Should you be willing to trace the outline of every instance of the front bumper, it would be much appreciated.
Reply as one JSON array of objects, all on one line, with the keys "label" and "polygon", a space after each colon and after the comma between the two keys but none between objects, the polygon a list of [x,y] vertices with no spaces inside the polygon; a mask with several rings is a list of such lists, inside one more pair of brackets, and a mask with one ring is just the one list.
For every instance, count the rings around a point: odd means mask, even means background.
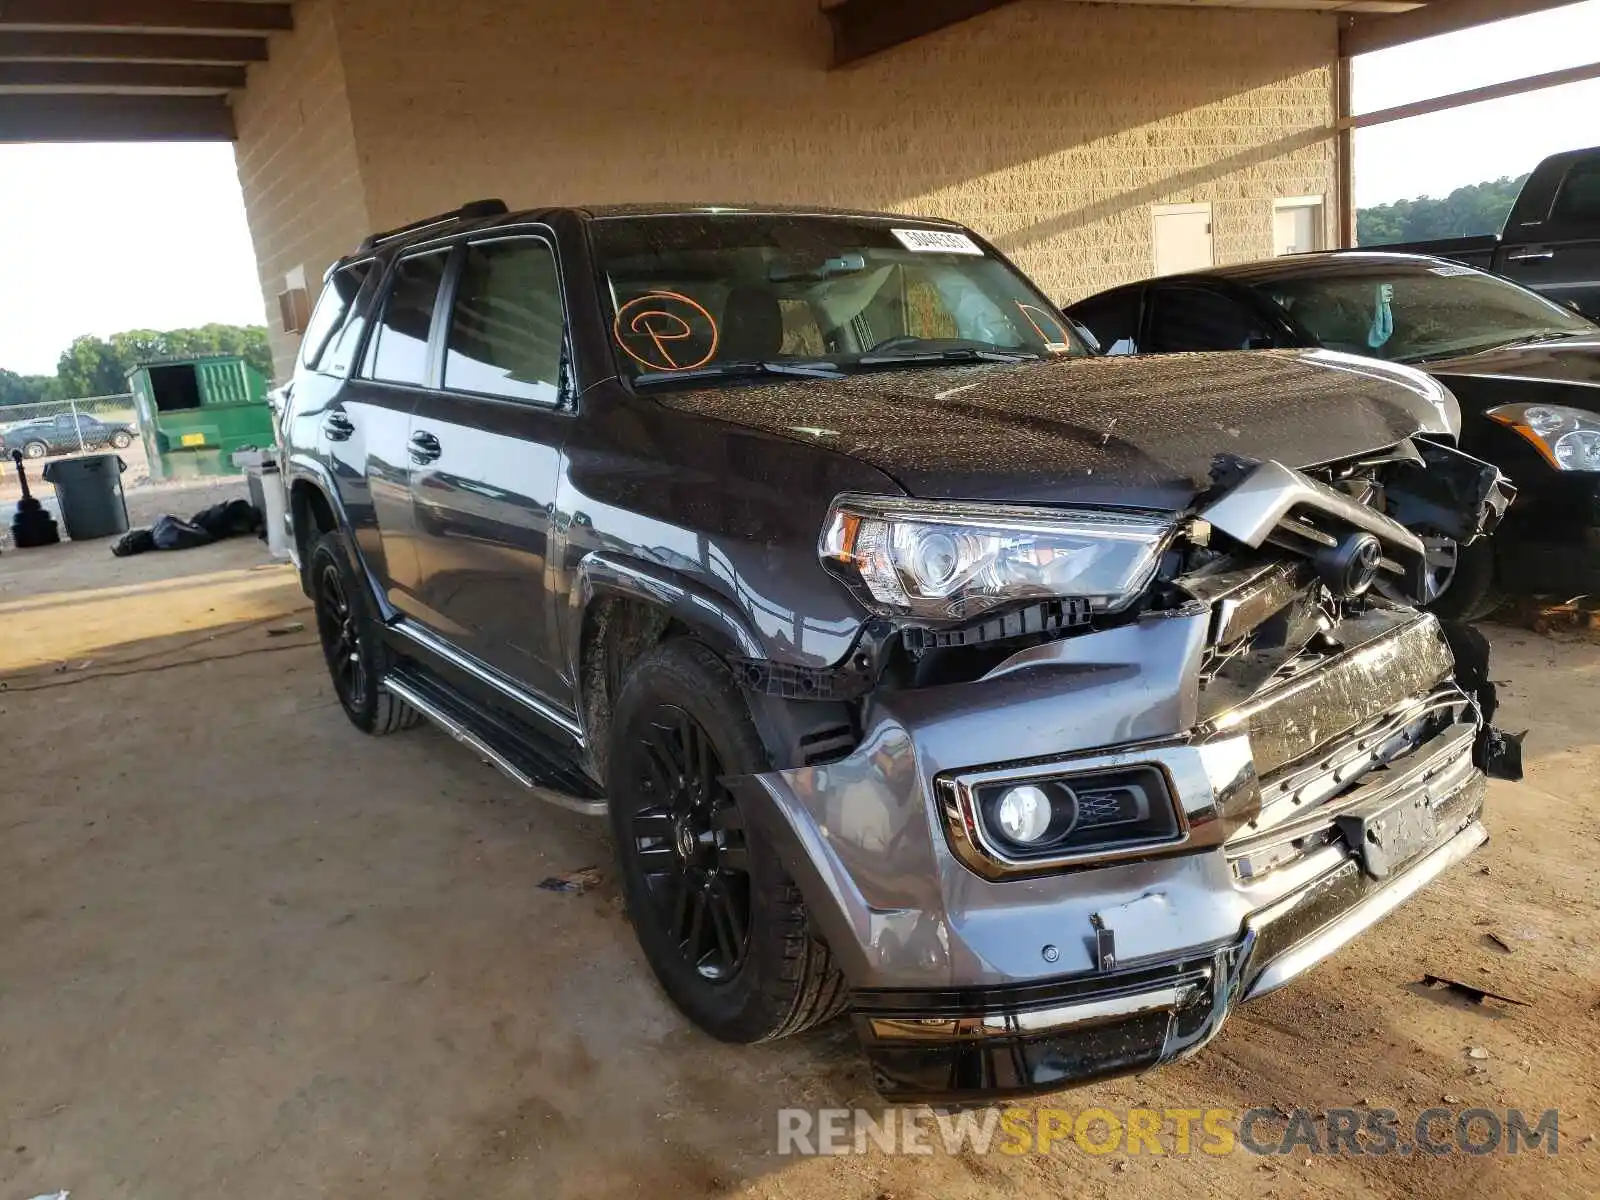
[{"label": "front bumper", "polygon": [[[1157,1065],[1194,1052],[1216,1033],[1233,1005],[1277,987],[1350,940],[1482,843],[1485,777],[1473,762],[1480,731],[1432,616],[1392,621],[1338,669],[1280,688],[1293,705],[1243,704],[1219,716],[1202,710],[1197,683],[1209,616],[1164,616],[1035,648],[976,682],[873,698],[865,741],[840,762],[728,781],[776,846],[853,987],[853,1019],[882,1091],[896,1098],[992,1098]],[[1031,765],[1162,754],[1186,819],[1183,845],[1021,877],[983,876],[948,813],[948,781],[976,763]],[[1349,821],[1392,804],[1426,806],[1431,839],[1394,857],[1351,844]],[[1456,716],[1405,757],[1374,769],[1368,759],[1414,711],[1442,705]],[[1286,758],[1288,731],[1309,712],[1343,734],[1323,740],[1313,761]],[[1188,755],[1193,770],[1169,769]]]},{"label": "front bumper", "polygon": [[1336,951],[1481,846],[1489,836],[1479,817],[1484,785],[1479,777],[1466,824],[1415,861],[1404,873],[1379,882],[1364,873],[1354,859],[1346,857],[1298,892],[1248,918],[1238,939],[1209,953],[1184,956],[1112,972],[1068,978],[1029,987],[918,993],[889,991],[857,993],[852,1020],[880,1091],[899,1099],[984,1099],[1056,1088],[1070,1083],[1162,1065],[1195,1053],[1217,1033],[1235,1005],[1272,991]]}]

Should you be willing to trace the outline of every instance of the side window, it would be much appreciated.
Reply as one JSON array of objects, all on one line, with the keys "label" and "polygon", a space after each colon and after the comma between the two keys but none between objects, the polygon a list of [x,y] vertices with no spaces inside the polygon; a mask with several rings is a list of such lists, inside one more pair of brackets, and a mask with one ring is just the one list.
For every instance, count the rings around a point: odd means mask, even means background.
[{"label": "side window", "polygon": [[1270,332],[1248,309],[1232,298],[1208,288],[1192,287],[1152,289],[1151,297],[1154,307],[1148,350],[1160,353],[1192,351],[1260,348],[1274,344]]},{"label": "side window", "polygon": [[1094,298],[1068,308],[1068,314],[1084,325],[1093,333],[1104,353],[1110,355],[1139,354],[1138,333],[1140,306],[1138,289],[1134,288],[1108,295]]},{"label": "side window", "polygon": [[1591,159],[1577,163],[1569,169],[1561,185],[1552,209],[1551,224],[1556,225],[1586,226],[1600,229],[1600,160]]},{"label": "side window", "polygon": [[554,405],[561,400],[561,366],[564,343],[564,311],[556,261],[550,246],[542,239],[527,237],[468,245],[449,326],[444,372],[444,387]]},{"label": "side window", "polygon": [[309,368],[316,369],[325,365],[332,336],[343,326],[350,307],[372,267],[371,259],[341,268],[330,276],[322,291],[302,339],[301,363]]},{"label": "side window", "polygon": [[403,259],[399,264],[368,357],[368,374],[375,379],[390,382],[419,385],[427,382],[427,348],[429,332],[440,285],[449,256],[449,250],[438,250]]}]

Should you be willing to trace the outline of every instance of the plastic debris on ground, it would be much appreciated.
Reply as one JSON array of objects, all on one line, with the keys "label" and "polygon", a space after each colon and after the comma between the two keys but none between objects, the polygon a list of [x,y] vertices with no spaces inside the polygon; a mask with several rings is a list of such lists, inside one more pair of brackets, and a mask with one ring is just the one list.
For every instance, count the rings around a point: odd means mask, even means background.
[{"label": "plastic debris on ground", "polygon": [[598,887],[603,877],[598,867],[587,867],[542,880],[537,886],[542,889],[557,892],[579,894]]},{"label": "plastic debris on ground", "polygon": [[1421,982],[1428,987],[1441,986],[1453,993],[1467,998],[1480,1005],[1489,999],[1516,1006],[1529,1006],[1529,1002],[1507,996],[1470,984],[1432,974],[1425,974]]}]

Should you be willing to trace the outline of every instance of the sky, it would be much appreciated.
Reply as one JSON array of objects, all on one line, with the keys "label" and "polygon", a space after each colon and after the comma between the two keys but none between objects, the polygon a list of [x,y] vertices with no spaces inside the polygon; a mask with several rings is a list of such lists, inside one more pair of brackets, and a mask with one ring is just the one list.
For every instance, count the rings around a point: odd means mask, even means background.
[{"label": "sky", "polygon": [[[1355,193],[1358,207],[1427,194],[1441,197],[1458,186],[1525,172],[1550,153],[1600,144],[1600,78],[1356,131],[1355,140]],[[1600,0],[1580,3],[1361,56],[1354,60],[1353,108],[1359,114],[1427,98],[1600,60]]]},{"label": "sky", "polygon": [[[0,367],[26,374],[53,374],[58,356],[75,336],[142,328],[177,328],[213,322],[247,324],[266,320],[231,149],[223,144],[138,145],[0,145]],[[1423,194],[1442,195],[1459,186],[1527,171],[1549,153],[1600,143],[1600,79],[1358,131],[1355,140],[1355,196],[1360,207]],[[1354,63],[1354,111],[1368,112],[1423,98],[1590,62],[1600,53],[1600,0],[1583,3],[1363,56]]]},{"label": "sky", "polygon": [[24,374],[53,374],[61,352],[81,333],[101,335],[137,328],[170,329],[211,323],[262,324],[266,319],[231,146],[226,144],[0,145],[0,367]]}]

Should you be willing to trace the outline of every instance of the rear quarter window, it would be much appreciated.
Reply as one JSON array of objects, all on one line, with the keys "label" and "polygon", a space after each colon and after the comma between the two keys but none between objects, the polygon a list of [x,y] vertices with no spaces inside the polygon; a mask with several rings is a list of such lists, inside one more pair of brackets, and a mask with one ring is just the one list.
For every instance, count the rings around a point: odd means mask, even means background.
[{"label": "rear quarter window", "polygon": [[302,340],[301,363],[312,369],[327,369],[337,334],[343,329],[355,300],[371,271],[372,261],[368,260],[337,269],[329,278],[323,289]]}]

